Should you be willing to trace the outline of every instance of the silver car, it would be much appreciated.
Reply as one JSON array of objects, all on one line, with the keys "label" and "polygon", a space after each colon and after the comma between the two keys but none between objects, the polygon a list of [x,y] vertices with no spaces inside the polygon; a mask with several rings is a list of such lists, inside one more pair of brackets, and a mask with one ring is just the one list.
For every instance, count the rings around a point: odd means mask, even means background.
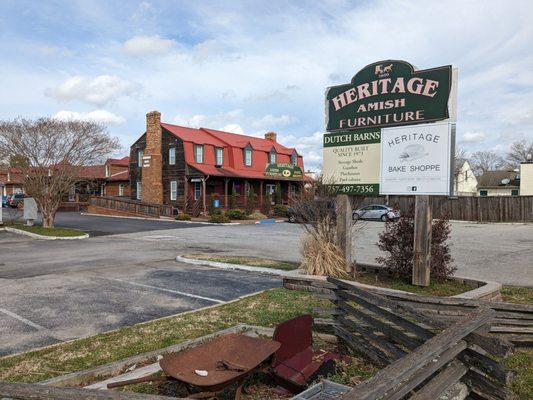
[{"label": "silver car", "polygon": [[379,220],[385,222],[391,220],[396,220],[401,217],[400,211],[389,206],[385,205],[373,204],[358,209],[353,211],[352,216],[354,220],[362,219]]}]

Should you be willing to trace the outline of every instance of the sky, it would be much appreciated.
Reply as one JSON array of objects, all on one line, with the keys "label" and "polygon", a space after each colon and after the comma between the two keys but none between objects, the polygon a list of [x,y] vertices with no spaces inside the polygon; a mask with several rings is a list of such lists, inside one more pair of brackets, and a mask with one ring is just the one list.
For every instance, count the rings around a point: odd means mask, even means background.
[{"label": "sky", "polygon": [[105,123],[111,134],[119,138],[123,148],[116,156],[128,154],[130,145],[145,131],[145,113],[160,110],[163,122],[225,130],[259,136],[275,130],[281,143],[296,148],[303,155],[306,169],[320,169],[324,123],[324,92],[326,87],[348,83],[358,70],[373,62],[388,59],[406,60],[420,69],[452,64],[459,71],[457,141],[459,146],[470,152],[489,149],[504,154],[513,141],[533,137],[533,1],[391,1],[346,1],[340,0],[302,1],[156,1],[44,0],[40,1],[0,0],[0,119],[50,117],[89,119]]}]

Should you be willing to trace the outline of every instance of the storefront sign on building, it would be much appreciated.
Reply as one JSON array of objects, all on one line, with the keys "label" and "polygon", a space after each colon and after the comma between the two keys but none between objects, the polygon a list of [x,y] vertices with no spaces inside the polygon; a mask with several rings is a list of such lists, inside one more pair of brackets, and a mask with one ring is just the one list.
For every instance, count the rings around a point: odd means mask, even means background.
[{"label": "storefront sign on building", "polygon": [[362,128],[407,125],[430,122],[453,118],[454,104],[448,104],[450,99],[454,100],[455,96],[450,96],[454,82],[451,66],[446,66],[416,71],[412,65],[404,61],[388,60],[368,65],[357,73],[349,84],[330,87],[326,90],[326,131],[332,131],[358,129]]},{"label": "storefront sign on building", "polygon": [[323,140],[323,161],[324,183],[330,185],[337,193],[375,196],[379,194],[380,143],[381,139],[381,133],[379,128],[362,130],[337,132],[324,135]]},{"label": "storefront sign on building", "polygon": [[303,179],[303,171],[301,167],[290,164],[280,163],[275,164],[267,164],[265,170],[265,176],[285,178],[292,178]]},{"label": "storefront sign on building", "polygon": [[380,194],[419,195],[449,195],[451,190],[452,172],[454,137],[454,132],[450,123],[434,123],[400,127],[386,128],[381,129],[381,169]]}]

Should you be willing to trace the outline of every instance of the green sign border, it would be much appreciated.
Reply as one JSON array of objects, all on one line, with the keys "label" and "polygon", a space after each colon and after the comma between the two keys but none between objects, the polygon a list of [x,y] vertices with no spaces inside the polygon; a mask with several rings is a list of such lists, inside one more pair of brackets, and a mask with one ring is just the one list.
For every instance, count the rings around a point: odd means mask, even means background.
[{"label": "green sign border", "polygon": [[[381,143],[381,128],[362,128],[364,129],[338,131],[330,133],[323,134],[323,147],[336,147],[357,145],[372,144]],[[341,138],[338,143],[333,143],[330,139],[329,143],[326,143],[327,138],[334,138],[337,137]],[[375,138],[375,137],[370,138],[365,134],[373,134],[373,137],[376,133],[380,138]],[[357,137],[357,135],[362,135],[362,137]]]},{"label": "green sign border", "polygon": [[363,185],[357,184],[334,184],[330,185],[326,185],[332,190],[333,194],[346,194],[350,195],[373,196],[379,196],[379,184],[367,184]]}]

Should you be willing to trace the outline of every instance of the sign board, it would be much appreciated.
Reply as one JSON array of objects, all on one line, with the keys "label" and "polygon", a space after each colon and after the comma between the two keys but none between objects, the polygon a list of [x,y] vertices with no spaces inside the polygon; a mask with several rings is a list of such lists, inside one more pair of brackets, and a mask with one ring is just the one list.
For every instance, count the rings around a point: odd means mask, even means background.
[{"label": "sign board", "polygon": [[357,73],[348,84],[330,87],[326,89],[326,131],[331,131],[377,127],[408,125],[439,121],[455,117],[455,93],[450,97],[454,83],[454,74],[451,66],[445,66],[424,70],[416,70],[411,64],[404,61],[392,60],[385,60],[368,65]]},{"label": "sign board", "polygon": [[142,159],[143,163],[143,167],[150,167],[151,161],[151,156],[149,155],[147,156],[143,156]]},{"label": "sign board", "polygon": [[303,171],[301,167],[290,164],[280,163],[274,164],[267,164],[265,170],[265,176],[285,178],[303,179]]},{"label": "sign board", "polygon": [[400,127],[386,128],[381,129],[381,165],[380,194],[419,195],[450,195],[453,169],[454,139],[455,132],[450,123],[433,123]]},{"label": "sign board", "polygon": [[24,198],[23,217],[24,220],[28,221],[32,221],[37,219],[38,215],[38,209],[37,204],[34,198],[30,197],[28,198]]},{"label": "sign board", "polygon": [[323,135],[323,159],[324,183],[330,185],[337,193],[348,194],[357,194],[370,196],[379,194],[380,160],[380,152],[381,132],[379,128],[362,130],[338,132]]}]

